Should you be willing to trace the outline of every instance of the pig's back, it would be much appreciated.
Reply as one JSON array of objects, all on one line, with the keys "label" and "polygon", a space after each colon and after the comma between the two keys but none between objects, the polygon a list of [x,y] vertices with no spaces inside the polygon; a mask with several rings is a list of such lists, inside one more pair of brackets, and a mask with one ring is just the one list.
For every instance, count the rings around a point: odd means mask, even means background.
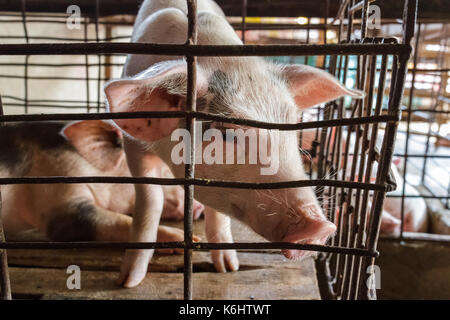
[{"label": "pig's back", "polygon": [[[156,0],[145,1],[140,10],[136,19],[131,40],[132,42],[164,44],[184,44],[187,39],[187,23],[188,25],[186,2],[183,0],[172,0],[168,1]],[[198,43],[204,45],[221,44],[223,45],[242,44],[235,32],[226,20],[223,12],[215,2],[208,0],[198,1]],[[164,61],[181,59],[183,57],[177,56],[151,55],[142,55],[130,54],[127,58],[123,71],[123,76],[127,77],[135,75],[140,72],[157,63]]]},{"label": "pig's back", "polygon": [[75,151],[62,135],[59,134],[64,125],[64,122],[22,122],[20,123],[10,123],[0,127],[0,177],[23,176],[27,174],[33,160],[33,154],[36,149],[42,150],[43,152],[58,151]]},{"label": "pig's back", "polygon": [[[138,28],[146,18],[158,11],[170,8],[174,8],[178,9],[187,15],[187,5],[185,0],[146,0],[142,5],[135,20],[134,29]],[[219,6],[215,2],[211,0],[197,0],[197,12],[205,11],[209,11],[222,16],[225,16],[223,12]]]}]

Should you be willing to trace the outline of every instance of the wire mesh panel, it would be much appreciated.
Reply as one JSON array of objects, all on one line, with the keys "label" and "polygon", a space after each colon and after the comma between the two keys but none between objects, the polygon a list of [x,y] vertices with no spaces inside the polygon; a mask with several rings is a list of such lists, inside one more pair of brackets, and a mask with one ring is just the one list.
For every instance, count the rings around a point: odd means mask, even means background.
[{"label": "wire mesh panel", "polygon": [[[402,39],[370,36],[367,25],[370,1],[341,1],[336,18],[329,16],[330,1],[323,1],[324,15],[318,23],[312,25],[310,17],[303,23],[253,23],[248,21],[247,0],[239,3],[235,25],[247,45],[196,45],[196,1],[188,0],[188,42],[182,45],[170,45],[143,43],[128,43],[132,18],[110,16],[111,12],[105,13],[106,1],[96,1],[80,20],[79,37],[32,35],[30,26],[41,24],[67,25],[67,17],[52,13],[38,14],[27,11],[27,2],[23,0],[19,11],[13,6],[10,13],[2,14],[0,23],[23,25],[23,33],[18,35],[1,35],[0,56],[11,60],[0,61],[2,67],[22,69],[24,74],[0,74],[1,81],[19,81],[11,92],[2,92],[5,107],[13,112],[0,117],[1,122],[23,121],[152,118],[184,118],[190,132],[194,132],[196,120],[209,120],[267,129],[298,130],[310,180],[267,183],[209,180],[194,178],[195,163],[186,165],[185,178],[173,179],[134,177],[77,177],[1,178],[1,184],[80,183],[120,183],[182,185],[185,190],[185,242],[150,243],[88,242],[6,242],[1,239],[0,249],[15,248],[184,248],[184,299],[192,299],[192,250],[219,249],[297,249],[318,251],[325,270],[331,295],[338,299],[359,299],[375,298],[375,288],[366,284],[378,252],[376,251],[385,194],[396,186],[389,173],[398,122],[401,115],[400,107],[414,28],[417,5],[415,0],[404,0]],[[281,124],[234,118],[196,111],[196,56],[244,56],[289,57],[291,63],[300,57],[306,65],[312,60],[346,84],[350,78],[356,87],[366,92],[365,99],[352,101],[342,98],[304,112],[299,123]],[[258,189],[278,189],[309,186],[316,187],[316,193],[329,220],[337,225],[337,232],[326,245],[283,243],[192,243],[192,210],[194,186]],[[125,54],[156,54],[186,57],[188,69],[188,87],[185,111],[105,113],[102,93],[103,81],[118,78]],[[274,29],[303,32],[302,44],[294,41],[288,45],[269,44],[263,45],[250,44],[253,30],[270,32]],[[6,253],[2,255],[2,290],[4,297],[8,297]],[[39,89],[31,92],[30,87],[37,88],[43,85],[55,91],[52,99],[39,97]],[[55,63],[51,58],[55,56],[67,57],[67,61]],[[334,32],[333,44],[327,40],[329,31]],[[32,1],[32,12],[39,11],[39,7]],[[191,148],[190,159],[194,159],[195,149]],[[31,86],[35,80],[41,84]],[[312,44],[315,34],[318,40]]]}]

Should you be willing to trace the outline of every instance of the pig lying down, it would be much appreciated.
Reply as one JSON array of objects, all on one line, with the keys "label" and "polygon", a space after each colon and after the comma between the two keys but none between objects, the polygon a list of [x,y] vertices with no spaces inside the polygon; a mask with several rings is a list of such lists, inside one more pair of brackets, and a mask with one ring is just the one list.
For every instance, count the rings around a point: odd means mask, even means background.
[{"label": "pig lying down", "polygon": [[[129,184],[31,184],[29,185],[6,185],[2,187],[3,222],[7,234],[33,229],[37,229],[45,234],[51,241],[127,241],[131,227],[132,215],[134,211],[135,194],[133,186]],[[72,123],[50,122],[8,124],[0,128],[0,177],[46,176],[130,176],[122,144],[122,135],[117,128],[106,122],[95,120]],[[163,207],[163,218],[178,218],[183,216],[184,190],[178,186],[164,187],[164,197],[150,199]],[[183,230],[160,225],[157,236],[157,241],[183,241]],[[160,159],[155,156],[146,165],[148,170],[155,170],[162,176],[171,177],[170,171]],[[194,216],[198,217],[204,207],[197,201],[194,205]]]},{"label": "pig lying down", "polygon": [[[278,123],[296,123],[298,111],[347,95],[357,98],[364,96],[361,92],[346,88],[326,72],[302,65],[276,65],[256,57],[199,57],[197,71],[197,110],[222,115]],[[207,206],[205,212],[207,240],[211,242],[232,242],[229,216],[235,217],[269,240],[323,245],[336,229],[335,225],[327,221],[311,187],[276,190],[253,190],[195,187],[195,198]],[[185,110],[187,79],[187,66],[182,57],[154,55],[129,55],[123,70],[123,79],[108,83],[105,87],[108,108],[112,112]],[[261,164],[223,164],[217,163],[196,165],[194,177],[231,181],[256,182],[276,182],[306,179],[298,147],[297,132],[256,129],[250,129],[230,124],[213,122],[208,125],[223,131],[230,128],[240,128],[246,131],[252,130],[260,139],[263,135],[269,145],[274,143],[279,161],[277,173],[270,175],[261,175]],[[173,163],[171,156],[174,146],[179,142],[172,138],[172,133],[186,125],[181,119],[123,119],[114,121],[126,133],[124,143],[127,160],[132,176],[160,177],[157,171],[145,172],[145,164],[151,152],[160,156],[171,169],[175,177],[184,178],[184,164]],[[135,23],[132,38],[133,42],[185,44],[188,24],[185,0],[159,1],[147,1],[142,4]],[[136,207],[129,241],[151,242],[156,239],[159,220],[162,212],[161,206],[146,200],[162,193],[161,186],[136,184]],[[212,0],[198,1],[198,43],[205,45],[242,45],[241,41],[228,23],[222,11]],[[145,276],[153,250],[128,250],[123,263],[119,281],[126,287],[137,286]],[[217,271],[238,270],[239,264],[234,250],[217,250],[212,252],[212,258]],[[299,250],[283,250],[284,255],[289,258],[298,259],[310,253]],[[225,139],[222,146],[244,149],[248,158],[249,151],[246,146]],[[203,150],[213,141],[196,141]]]}]

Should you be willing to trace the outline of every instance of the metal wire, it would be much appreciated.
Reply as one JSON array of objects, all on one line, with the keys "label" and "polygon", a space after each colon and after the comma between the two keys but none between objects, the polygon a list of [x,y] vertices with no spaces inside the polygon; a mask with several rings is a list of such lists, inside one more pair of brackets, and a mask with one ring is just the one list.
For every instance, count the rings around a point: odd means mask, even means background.
[{"label": "metal wire", "polygon": [[[99,17],[107,15],[97,0],[91,9],[92,15],[84,17],[84,38],[32,37],[27,35],[25,39],[42,39],[85,42],[81,43],[46,43],[0,44],[0,55],[80,55],[85,57],[85,63],[60,64],[32,63],[24,62],[27,69],[33,67],[84,67],[86,77],[60,77],[30,76],[25,72],[25,98],[10,96],[8,106],[26,105],[26,114],[30,107],[56,107],[77,108],[84,103],[89,113],[0,115],[0,122],[154,118],[186,118],[187,130],[195,131],[195,119],[217,121],[267,129],[296,130],[316,129],[311,152],[319,159],[317,179],[313,178],[312,165],[309,171],[311,180],[270,183],[247,183],[235,181],[220,181],[194,178],[194,164],[186,165],[184,179],[166,179],[131,177],[33,177],[1,178],[0,184],[73,183],[136,183],[170,185],[182,185],[185,189],[185,242],[158,243],[84,242],[58,243],[0,242],[0,249],[34,248],[47,249],[90,248],[184,248],[184,299],[192,299],[192,250],[223,249],[282,249],[287,248],[318,251],[325,254],[326,271],[332,296],[341,299],[368,298],[364,272],[378,254],[376,250],[382,205],[387,191],[392,190],[394,182],[389,179],[388,173],[397,125],[401,118],[400,104],[411,47],[410,42],[415,21],[416,0],[405,0],[403,22],[405,35],[402,43],[393,43],[392,39],[371,37],[367,32],[367,18],[370,1],[343,1],[338,25],[328,23],[330,2],[326,0],[322,23],[315,25],[308,20],[307,25],[280,25],[250,24],[246,22],[247,1],[243,0],[239,11],[242,18],[236,29],[241,29],[244,42],[246,30],[305,29],[307,44],[271,45],[215,46],[196,45],[196,0],[188,0],[188,42],[181,45],[166,45],[143,43],[119,43],[101,42],[129,38],[119,36],[101,35],[100,26],[129,25],[128,21],[123,23],[102,21]],[[196,56],[304,56],[306,64],[315,56],[322,56],[322,66],[345,82],[349,72],[356,72],[357,88],[368,92],[368,96],[363,102],[354,102],[348,108],[342,99],[317,109],[317,120],[292,124],[268,123],[245,119],[232,118],[195,111]],[[337,233],[326,246],[282,243],[192,243],[192,206],[194,186],[259,189],[273,189],[314,186],[321,197],[329,197],[322,202],[329,208],[329,219],[338,225]],[[111,67],[122,65],[105,59],[125,54],[152,54],[186,56],[188,64],[187,111],[163,112],[99,113],[104,107],[100,100],[101,82],[110,78],[106,74]],[[28,98],[27,80],[65,80],[86,81],[86,100],[48,101]],[[375,150],[376,137],[381,124],[385,125],[383,144],[380,153]],[[310,32],[313,28],[323,33],[323,44],[310,44]],[[334,44],[328,43],[327,30],[339,31],[339,39],[345,38],[344,43]],[[387,112],[382,109],[384,86],[389,90],[389,107]],[[371,107],[377,73],[379,77],[375,108]],[[95,39],[88,38],[87,25],[95,23]],[[374,184],[370,180],[374,162],[378,162],[377,177]],[[415,65],[412,72],[446,72],[446,69],[421,70]],[[353,41],[350,37],[358,26],[361,31],[361,38]],[[96,81],[96,98],[91,98],[90,81]],[[29,22],[37,23],[45,21],[41,19],[23,19],[24,29]],[[357,56],[357,68],[349,67],[351,56]],[[354,150],[349,149],[351,135],[357,137]],[[91,76],[90,67],[98,67],[97,76]],[[97,63],[91,63],[89,55],[98,55]],[[407,109],[409,113],[429,110]],[[361,11],[361,18],[355,19],[355,13]],[[381,66],[377,65],[377,56],[382,58]],[[192,148],[190,155],[192,159],[196,151]],[[372,198],[372,206],[368,208],[368,200]],[[23,18],[27,10],[21,8]],[[340,142],[346,142],[344,151]],[[416,196],[402,194],[403,198]],[[31,10],[37,9],[33,2]],[[0,75],[6,78],[15,75]]]},{"label": "metal wire", "polygon": [[[8,268],[7,256],[7,252],[5,248],[0,248],[0,292],[2,300],[11,300],[12,298],[10,282]],[[2,205],[1,184],[0,187],[0,245],[6,244],[3,226],[2,217]],[[2,100],[0,96],[0,116],[3,115],[3,109]],[[2,122],[0,122],[0,126],[2,126]]]}]

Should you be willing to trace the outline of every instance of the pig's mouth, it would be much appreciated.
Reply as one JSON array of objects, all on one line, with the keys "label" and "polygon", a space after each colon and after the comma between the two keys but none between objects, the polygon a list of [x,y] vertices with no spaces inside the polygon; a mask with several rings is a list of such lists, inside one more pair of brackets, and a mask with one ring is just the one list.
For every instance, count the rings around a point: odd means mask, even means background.
[{"label": "pig's mouth", "polygon": [[[285,242],[297,244],[301,244],[324,245],[327,241],[336,231],[336,226],[325,218],[321,212],[321,209],[316,205],[302,206],[303,218],[300,223],[292,226],[294,230],[288,230],[287,234],[281,236],[282,242]],[[282,252],[285,257],[292,260],[300,260],[306,257],[316,255],[317,251],[290,249],[283,249]],[[236,205],[232,204],[234,216],[244,222],[245,212]],[[272,241],[280,241],[258,232],[254,230],[265,238]]]},{"label": "pig's mouth", "polygon": [[[282,252],[285,257],[291,260],[301,260],[307,257],[312,256],[314,256],[318,253],[315,251],[307,250],[287,249],[283,249]],[[317,240],[309,240],[311,239],[299,241],[294,242],[294,243],[299,244],[310,244],[321,245],[325,243],[327,241],[328,237],[327,237]],[[283,241],[286,242],[292,242],[290,241]]]}]

